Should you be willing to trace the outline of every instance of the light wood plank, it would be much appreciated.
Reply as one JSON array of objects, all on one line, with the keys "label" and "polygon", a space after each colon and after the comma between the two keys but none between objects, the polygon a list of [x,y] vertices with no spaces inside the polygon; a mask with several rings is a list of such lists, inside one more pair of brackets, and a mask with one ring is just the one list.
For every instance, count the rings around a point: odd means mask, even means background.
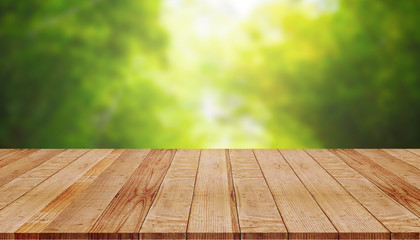
[{"label": "light wood plank", "polygon": [[339,239],[389,239],[389,231],[355,199],[327,172],[309,155],[303,149],[281,149],[280,152],[309,191],[326,214],[330,220],[339,232]]},{"label": "light wood plank", "polygon": [[388,170],[393,172],[393,173],[417,188],[420,189],[420,170],[413,166],[385,152],[378,149],[354,149],[358,152],[371,160],[380,166]]},{"label": "light wood plank", "polygon": [[61,170],[28,192],[24,195],[7,206],[0,211],[0,232],[12,236],[15,231],[19,228],[33,216],[70,186],[80,177],[113,150],[101,149],[99,150],[91,150],[70,164],[65,168]]},{"label": "light wood plank", "polygon": [[390,234],[388,230],[373,216],[356,200],[327,172],[310,156],[303,149],[281,149],[280,152],[306,187],[339,232],[339,239],[389,239]]},{"label": "light wood plank", "polygon": [[138,233],[155,196],[168,169],[176,152],[174,149],[153,149],[140,166],[134,173],[109,205],[90,230],[90,237],[97,239],[101,239],[109,236],[108,233],[117,233],[115,236],[121,235],[125,238],[138,238]]},{"label": "light wood plank", "polygon": [[380,150],[384,151],[393,156],[412,165],[417,168],[420,169],[420,156],[417,155],[411,152],[404,149],[382,149]]},{"label": "light wood plank", "polygon": [[87,172],[73,184],[44,208],[36,214],[15,232],[15,236],[18,238],[33,239],[39,239],[39,233],[43,231],[46,227],[49,224],[85,190],[112,164],[114,163],[116,159],[122,155],[126,151],[123,149],[115,149],[108,155]]},{"label": "light wood plank", "polygon": [[63,168],[86,152],[86,149],[69,149],[59,154],[38,166],[30,170],[24,174],[18,177],[4,185],[0,189],[0,210],[6,206],[33,188],[58,171]]},{"label": "light wood plank", "polygon": [[273,195],[278,208],[282,214],[283,220],[288,230],[289,239],[338,239],[338,233],[332,224],[302,183],[284,159],[278,150],[254,150],[255,155],[260,166],[263,174]]},{"label": "light wood plank", "polygon": [[377,186],[365,178],[328,150],[324,149],[308,149],[307,152],[325,169],[354,197],[374,215],[387,229],[391,231],[391,235],[392,239],[419,239],[420,227],[420,219],[378,188]]},{"label": "light wood plank", "polygon": [[187,233],[187,239],[240,239],[239,225],[236,207],[234,190],[231,175],[231,170],[227,155],[227,150],[212,150],[206,149],[201,151],[201,156],[197,176]]},{"label": "light wood plank", "polygon": [[[203,158],[199,159],[201,150],[162,150],[173,153],[162,154],[153,161],[147,150],[141,159],[134,159],[136,150],[92,150],[75,160],[78,150],[66,150],[44,161],[38,159],[31,163],[32,167],[25,166],[23,159],[32,159],[40,149],[9,149],[0,158],[0,169],[9,168],[18,172],[3,172],[15,176],[0,188],[0,239],[187,239],[287,239],[356,239],[390,239],[420,239],[420,190],[415,187],[418,174],[413,162],[420,157],[410,151],[401,149],[361,150],[279,150],[239,150],[203,150]],[[380,222],[392,233],[385,235],[370,231]],[[129,157],[126,153],[131,151],[133,160],[120,160]],[[115,170],[116,161],[123,161],[119,165]],[[121,181],[118,188],[112,184]],[[20,171],[19,164],[26,169]]]},{"label": "light wood plank", "polygon": [[24,149],[0,149],[0,160],[6,157],[16,153],[23,150]]},{"label": "light wood plank", "polygon": [[405,149],[407,150],[419,156],[420,156],[420,149]]},{"label": "light wood plank", "polygon": [[368,158],[362,155],[358,152],[352,149],[332,149],[330,150],[350,166],[372,182],[382,190],[419,217],[420,217],[420,190],[400,178],[392,172],[380,166]]},{"label": "light wood plank", "polygon": [[287,231],[273,198],[259,167],[252,150],[250,149],[238,149],[240,150],[231,149],[229,155],[231,160],[233,181],[235,189],[239,222],[241,234],[241,239],[287,239]]},{"label": "light wood plank", "polygon": [[0,169],[0,187],[7,183],[19,176],[43,163],[56,155],[64,151],[64,149],[42,149],[27,156],[13,162],[1,168]]},{"label": "light wood plank", "polygon": [[186,239],[187,226],[194,188],[200,153],[200,150],[178,150],[165,177],[153,203],[145,219],[140,231],[140,239]]},{"label": "light wood plank", "polygon": [[131,150],[126,151],[109,167],[83,192],[45,228],[40,234],[40,239],[89,239],[89,230],[130,177],[133,174],[149,152],[149,149]]},{"label": "light wood plank", "polygon": [[0,158],[0,168],[1,168],[24,157],[28,156],[30,154],[35,152],[39,150],[40,149],[23,149],[12,152],[11,152],[8,154],[6,154],[1,157]]},{"label": "light wood plank", "polygon": [[19,149],[0,149],[0,157],[2,157],[4,155],[17,150]]}]

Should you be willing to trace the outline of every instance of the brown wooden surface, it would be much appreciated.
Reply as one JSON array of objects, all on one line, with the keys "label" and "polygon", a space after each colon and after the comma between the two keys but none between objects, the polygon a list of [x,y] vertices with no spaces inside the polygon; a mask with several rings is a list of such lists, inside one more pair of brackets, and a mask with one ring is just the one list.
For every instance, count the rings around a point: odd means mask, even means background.
[{"label": "brown wooden surface", "polygon": [[232,172],[235,189],[240,229],[242,239],[287,239],[287,230],[277,209],[275,202],[257,162],[252,150],[243,150],[230,150],[230,156],[232,168]]},{"label": "brown wooden surface", "polygon": [[420,239],[420,149],[266,149],[204,150],[140,149],[0,149],[0,239],[329,239]]},{"label": "brown wooden surface", "polygon": [[235,196],[232,180],[230,163],[227,150],[210,150],[206,149],[201,152],[200,164],[199,165],[191,209],[187,232],[187,238],[196,239],[240,239],[240,235]]}]

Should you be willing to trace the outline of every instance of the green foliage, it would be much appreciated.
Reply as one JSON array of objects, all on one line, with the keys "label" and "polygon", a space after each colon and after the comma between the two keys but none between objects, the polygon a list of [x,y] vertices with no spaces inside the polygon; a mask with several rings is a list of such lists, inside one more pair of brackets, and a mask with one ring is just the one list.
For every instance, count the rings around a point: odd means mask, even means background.
[{"label": "green foliage", "polygon": [[83,1],[47,0],[18,1],[2,0],[0,4],[0,147],[89,147],[132,148],[271,147],[288,148],[313,147],[418,147],[420,143],[420,34],[419,21],[420,1],[321,0],[235,1],[199,1],[177,0],[149,1],[126,0],[122,1],[98,0]]},{"label": "green foliage", "polygon": [[[113,137],[113,134],[124,134],[125,131],[110,132],[106,129],[122,129],[132,124],[129,117],[125,118],[118,116],[114,119],[110,116],[117,107],[120,114],[130,115],[129,111],[135,111],[137,116],[142,116],[136,124],[144,125],[142,135],[152,137],[154,131],[145,124],[154,121],[153,110],[165,97],[152,83],[143,81],[136,86],[147,91],[137,90],[136,95],[126,99],[127,83],[130,78],[142,79],[142,72],[147,73],[157,66],[150,65],[139,71],[140,75],[132,76],[126,73],[126,66],[130,64],[130,54],[139,53],[149,60],[162,59],[164,55],[166,36],[157,21],[159,3],[155,1],[107,1],[103,0],[89,1],[41,0],[43,1],[1,1],[0,37],[2,57],[0,61],[1,91],[0,123],[1,127],[0,145],[6,147],[54,147],[137,146],[131,137],[129,142]],[[127,102],[131,104],[119,109],[119,106]],[[149,101],[152,97],[156,101]],[[141,114],[136,113],[141,110]]]}]

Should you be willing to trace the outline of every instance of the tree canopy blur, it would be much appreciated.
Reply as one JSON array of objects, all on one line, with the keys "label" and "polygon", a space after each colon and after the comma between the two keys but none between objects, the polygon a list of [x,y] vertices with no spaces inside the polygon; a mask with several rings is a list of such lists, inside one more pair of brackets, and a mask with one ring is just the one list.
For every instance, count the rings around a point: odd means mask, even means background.
[{"label": "tree canopy blur", "polygon": [[77,147],[148,148],[227,148],[402,147],[420,147],[420,27],[420,0],[397,1],[389,0],[206,0],[200,1],[178,0],[142,1],[132,0],[117,1],[103,0],[37,0],[25,1],[3,0],[0,4],[0,147],[30,147],[73,148]]}]

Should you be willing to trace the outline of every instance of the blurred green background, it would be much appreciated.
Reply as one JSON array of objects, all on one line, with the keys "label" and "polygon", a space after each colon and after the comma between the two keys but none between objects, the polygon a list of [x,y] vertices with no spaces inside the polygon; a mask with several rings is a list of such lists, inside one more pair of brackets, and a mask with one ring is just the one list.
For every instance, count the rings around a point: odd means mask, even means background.
[{"label": "blurred green background", "polygon": [[25,1],[1,0],[0,8],[0,147],[89,148],[256,148],[420,147],[420,0],[198,0],[119,0],[31,0]]}]

